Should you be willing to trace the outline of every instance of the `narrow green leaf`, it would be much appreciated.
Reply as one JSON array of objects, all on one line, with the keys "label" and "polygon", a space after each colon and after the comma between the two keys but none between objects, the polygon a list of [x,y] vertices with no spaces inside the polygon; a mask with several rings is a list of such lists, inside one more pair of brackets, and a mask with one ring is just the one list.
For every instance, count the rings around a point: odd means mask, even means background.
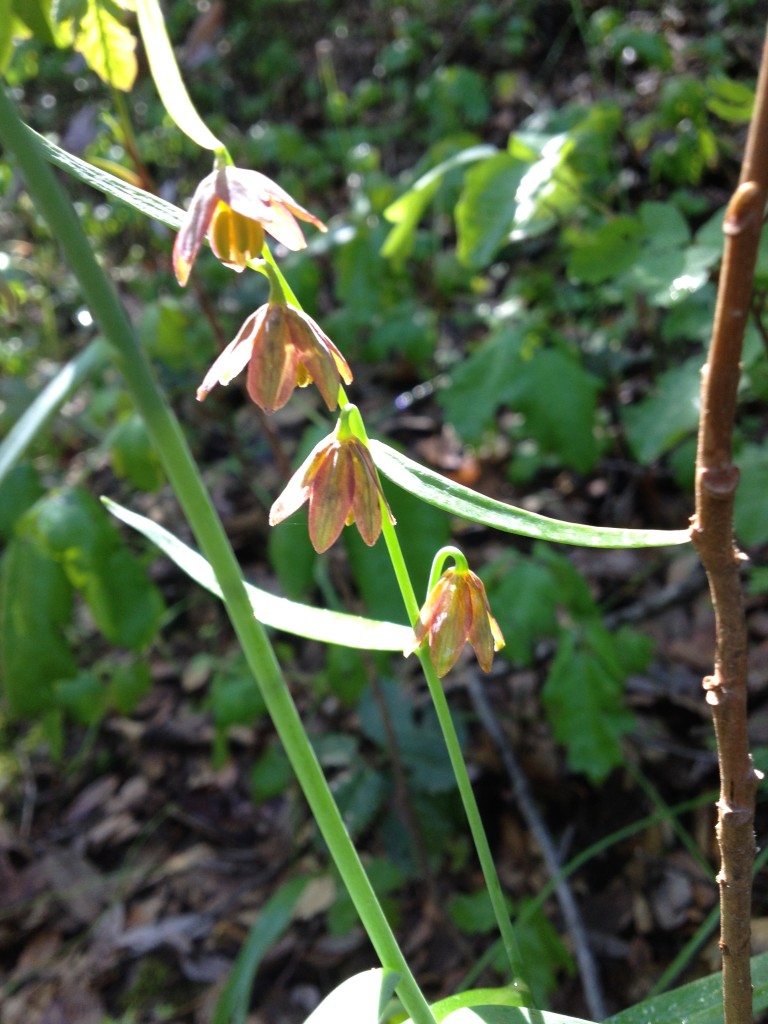
[{"label": "narrow green leaf", "polygon": [[137,11],[140,30],[147,54],[153,78],[164,107],[179,128],[193,141],[203,148],[215,151],[224,151],[224,145],[208,128],[199,116],[190,99],[181,77],[173,50],[170,43],[162,13],[156,0],[137,0]]},{"label": "narrow green leaf", "polygon": [[310,878],[304,877],[292,879],[279,888],[260,911],[238,956],[230,976],[214,1008],[212,1024],[245,1024],[249,1011],[250,996],[256,972],[265,955],[290,925],[297,903]]},{"label": "narrow green leaf", "polygon": [[[722,975],[718,972],[706,977],[682,986],[672,991],[637,1004],[609,1018],[605,1024],[646,1024],[651,1021],[655,1024],[679,1024],[684,1021],[688,1024],[722,1024],[723,1018],[722,991]],[[768,952],[752,958],[753,1011],[756,1015],[768,1008]]]},{"label": "narrow green leaf", "polygon": [[634,548],[685,544],[690,541],[689,531],[685,530],[654,530],[593,527],[556,520],[511,506],[480,494],[437,473],[424,467],[379,441],[371,441],[371,451],[375,462],[382,474],[399,486],[425,501],[454,515],[498,530],[553,542],[600,548]]},{"label": "narrow green leaf", "polygon": [[[406,626],[315,608],[272,595],[249,584],[245,584],[256,619],[264,625],[296,635],[326,643],[368,650],[402,651],[412,638],[411,629]],[[111,513],[154,543],[188,575],[207,590],[220,597],[221,592],[210,565],[203,557],[158,524],[103,497],[104,504]]]},{"label": "narrow green leaf", "polygon": [[89,163],[67,152],[26,126],[25,130],[29,132],[43,151],[47,160],[81,181],[112,197],[125,203],[144,215],[154,219],[177,231],[181,225],[185,215],[181,209],[128,183],[104,170]]}]

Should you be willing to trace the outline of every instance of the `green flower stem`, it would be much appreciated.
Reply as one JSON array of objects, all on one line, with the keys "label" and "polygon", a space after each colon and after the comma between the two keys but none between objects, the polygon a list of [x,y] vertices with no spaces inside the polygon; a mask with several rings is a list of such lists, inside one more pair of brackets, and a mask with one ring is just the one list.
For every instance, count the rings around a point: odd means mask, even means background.
[{"label": "green flower stem", "polygon": [[130,323],[111,283],[97,263],[76,214],[41,153],[33,134],[20,120],[4,90],[0,88],[0,138],[18,160],[37,210],[44,216],[78,278],[86,301],[112,346],[116,363],[122,372],[176,494],[206,558],[214,569],[229,615],[268,710],[319,827],[383,966],[399,975],[398,994],[415,1024],[435,1024],[433,1015],[404,958],[353,845],[312,748],[263,627],[254,618],[237,562],[207,493],[179,425],[158,387],[146,357],[138,346]]},{"label": "green flower stem", "polygon": [[[455,777],[505,950],[515,982],[522,988],[525,976],[523,960],[510,918],[503,892],[464,760],[459,741],[442,686],[427,651],[423,649],[417,652],[435,708]],[[380,497],[382,509],[382,532],[411,625],[416,624],[420,609],[397,535],[396,528],[390,520],[385,501]],[[433,576],[438,563],[441,568],[445,558],[452,557],[466,565],[466,558],[459,549],[449,546],[439,551],[433,563]],[[363,443],[368,444],[367,433],[359,410],[353,406],[350,411],[350,425]],[[532,998],[526,987],[526,993],[532,1006]]]},{"label": "green flower stem", "polygon": [[455,567],[460,574],[468,571],[468,564],[466,558],[461,550],[454,546],[445,546],[438,551],[433,560],[427,591],[427,597],[436,585],[443,572],[443,566],[448,557],[454,560]]}]

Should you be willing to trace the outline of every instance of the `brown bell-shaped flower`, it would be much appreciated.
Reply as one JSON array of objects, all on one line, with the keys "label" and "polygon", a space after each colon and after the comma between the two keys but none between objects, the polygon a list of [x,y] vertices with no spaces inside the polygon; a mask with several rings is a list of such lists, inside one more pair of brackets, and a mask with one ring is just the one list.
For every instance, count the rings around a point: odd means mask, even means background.
[{"label": "brown bell-shaped flower", "polygon": [[351,383],[352,373],[344,357],[312,318],[288,303],[271,301],[261,307],[244,322],[235,338],[222,352],[212,365],[197,391],[197,400],[202,401],[217,383],[226,385],[248,365],[247,390],[252,400],[268,414],[285,405],[296,387],[315,383],[329,409],[336,409],[340,382]]},{"label": "brown bell-shaped flower", "polygon": [[415,624],[413,645],[404,653],[410,654],[428,640],[430,656],[438,676],[446,675],[457,661],[466,643],[472,646],[483,671],[490,672],[494,652],[504,647],[504,640],[499,627],[491,612],[483,583],[478,576],[467,568],[457,566],[445,570],[430,592]]},{"label": "brown bell-shaped flower", "polygon": [[290,250],[298,250],[306,247],[304,236],[296,218],[313,224],[324,232],[326,226],[268,177],[258,172],[226,165],[216,169],[199,183],[175,241],[173,251],[173,266],[178,282],[185,286],[202,242],[207,235],[216,255],[225,265],[242,272],[249,259],[258,258],[263,248],[265,231]]},{"label": "brown bell-shaped flower", "polygon": [[346,426],[347,414],[352,407],[347,405],[334,433],[317,444],[270,509],[269,525],[276,525],[298,510],[305,502],[309,501],[309,533],[313,547],[321,554],[336,541],[345,525],[356,524],[362,538],[371,547],[379,537],[382,527],[382,501],[392,524],[394,520],[386,503],[371,456],[367,448]]}]

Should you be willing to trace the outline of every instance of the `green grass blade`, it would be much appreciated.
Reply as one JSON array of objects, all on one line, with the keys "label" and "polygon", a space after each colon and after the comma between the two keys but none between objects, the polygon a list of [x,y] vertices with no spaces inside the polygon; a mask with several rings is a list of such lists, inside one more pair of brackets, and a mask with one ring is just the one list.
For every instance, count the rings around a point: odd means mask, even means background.
[{"label": "green grass blade", "polygon": [[69,153],[30,129],[26,128],[35,138],[38,144],[42,149],[47,160],[79,180],[109,196],[129,205],[141,213],[162,223],[175,230],[180,227],[185,213],[179,208],[143,190],[138,188],[100,168]]},{"label": "green grass blade", "polygon": [[305,877],[290,880],[279,888],[260,911],[236,960],[232,971],[213,1012],[212,1024],[245,1024],[250,1010],[250,998],[256,972],[265,955],[290,925],[296,905],[310,878]]},{"label": "green grass blade", "polygon": [[[312,607],[273,595],[250,584],[245,584],[255,618],[264,625],[296,635],[326,643],[368,650],[391,651],[402,651],[412,638],[412,630],[406,626]],[[195,581],[215,595],[222,596],[212,568],[205,558],[155,522],[129,510],[108,499],[102,499],[108,510],[119,519],[142,534],[164,552],[180,568]]]},{"label": "green grass blade", "polygon": [[633,548],[678,545],[691,541],[688,530],[653,530],[587,526],[556,520],[509,505],[476,492],[416,463],[387,445],[375,440],[369,443],[375,463],[380,472],[398,486],[408,491],[426,502],[462,518],[502,531],[553,542],[596,548]]}]

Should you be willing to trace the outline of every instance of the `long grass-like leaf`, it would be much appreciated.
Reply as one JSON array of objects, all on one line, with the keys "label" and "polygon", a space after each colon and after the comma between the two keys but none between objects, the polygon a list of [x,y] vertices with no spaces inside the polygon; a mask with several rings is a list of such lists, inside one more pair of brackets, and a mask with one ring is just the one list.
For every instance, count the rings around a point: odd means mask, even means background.
[{"label": "long grass-like leaf", "polygon": [[[367,650],[402,651],[412,639],[412,630],[406,626],[316,608],[273,595],[250,584],[245,585],[256,619],[264,625],[313,640]],[[108,499],[102,499],[108,510],[119,519],[142,534],[164,552],[180,568],[201,586],[220,597],[221,592],[212,569],[204,557],[155,522],[129,510]]]},{"label": "long grass-like leaf", "polygon": [[587,526],[553,519],[515,507],[485,496],[420,465],[382,442],[371,440],[370,445],[375,464],[385,477],[422,500],[456,516],[502,531],[553,542],[597,548],[634,548],[679,545],[690,541],[689,531],[685,530],[670,531]]}]

